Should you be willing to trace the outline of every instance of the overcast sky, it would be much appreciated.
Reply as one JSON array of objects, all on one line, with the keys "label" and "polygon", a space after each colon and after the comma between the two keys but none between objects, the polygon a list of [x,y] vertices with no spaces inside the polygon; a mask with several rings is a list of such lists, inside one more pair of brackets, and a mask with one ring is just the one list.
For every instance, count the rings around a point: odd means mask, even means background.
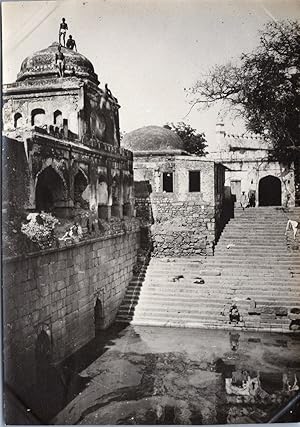
[{"label": "overcast sky", "polygon": [[[77,42],[78,51],[91,60],[102,86],[107,82],[121,104],[120,116],[121,130],[128,131],[146,125],[162,125],[169,121],[177,122],[183,119],[189,110],[184,88],[190,87],[201,73],[205,73],[209,67],[217,63],[223,63],[253,49],[258,44],[258,32],[266,21],[273,19],[300,19],[300,0],[82,0],[61,0],[57,1],[18,1],[2,3],[3,35],[3,80],[5,84],[15,80],[23,59],[32,53],[48,46],[58,38],[58,29],[61,18],[65,17],[69,27],[69,32]],[[185,120],[200,131],[204,131],[210,144],[213,144],[215,123],[217,119],[217,107],[206,114],[193,110]],[[234,130],[234,123],[228,122],[226,127]]]}]

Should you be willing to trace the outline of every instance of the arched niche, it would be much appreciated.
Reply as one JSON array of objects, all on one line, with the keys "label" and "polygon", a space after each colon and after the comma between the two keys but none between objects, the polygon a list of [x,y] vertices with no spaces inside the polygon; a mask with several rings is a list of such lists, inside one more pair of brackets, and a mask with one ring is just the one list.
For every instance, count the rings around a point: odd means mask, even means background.
[{"label": "arched niche", "polygon": [[42,329],[39,333],[36,340],[35,347],[36,360],[39,362],[44,363],[50,363],[52,350],[51,339],[49,335],[46,330]]},{"label": "arched niche", "polygon": [[98,139],[102,140],[105,138],[106,122],[105,117],[100,113],[96,111],[92,111],[90,117],[90,124],[91,134],[96,136]]},{"label": "arched niche", "polygon": [[61,127],[63,125],[63,121],[62,112],[60,110],[56,110],[53,114],[53,121],[54,125],[59,126],[57,127]]},{"label": "arched niche", "polygon": [[281,183],[281,179],[271,175],[269,175],[260,179],[258,192],[259,194],[259,206],[281,206],[282,192]]},{"label": "arched niche", "polygon": [[31,125],[34,126],[42,127],[45,123],[45,110],[41,108],[35,108],[37,109],[33,109],[31,113]]},{"label": "arched niche", "polygon": [[115,128],[113,114],[107,111],[106,118],[105,138],[105,142],[114,145],[114,137],[115,133],[114,128]]},{"label": "arched niche", "polygon": [[48,166],[38,175],[36,184],[35,193],[36,209],[39,211],[52,212],[59,213],[60,209],[65,207],[67,198],[65,185],[62,179],[56,171],[50,166]]},{"label": "arched niche", "polygon": [[24,122],[24,120],[22,114],[18,112],[14,116],[14,128],[19,128],[23,126]]},{"label": "arched niche", "polygon": [[53,371],[52,360],[53,352],[51,332],[48,325],[43,325],[42,329],[38,333],[35,342],[35,356],[36,378],[36,383],[39,389],[42,393],[47,391],[49,383],[53,375]]},{"label": "arched niche", "polygon": [[94,317],[95,331],[95,335],[97,336],[104,326],[104,310],[103,305],[100,299],[97,297],[94,308]]},{"label": "arched niche", "polygon": [[83,198],[83,194],[86,189],[88,185],[88,180],[86,176],[81,169],[79,169],[74,178],[74,203],[75,207],[84,209],[88,209],[89,205],[88,201]]}]

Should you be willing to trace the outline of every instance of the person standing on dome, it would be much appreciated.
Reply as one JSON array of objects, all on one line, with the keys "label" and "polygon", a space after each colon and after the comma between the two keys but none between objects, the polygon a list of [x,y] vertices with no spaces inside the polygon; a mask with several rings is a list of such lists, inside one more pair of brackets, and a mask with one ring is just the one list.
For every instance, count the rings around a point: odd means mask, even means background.
[{"label": "person standing on dome", "polygon": [[108,84],[106,82],[105,85],[105,94],[108,99],[109,97],[113,98],[111,90],[108,88]]},{"label": "person standing on dome", "polygon": [[69,35],[69,37],[67,41],[66,46],[67,48],[73,50],[74,48],[77,53],[77,48],[75,40],[72,37],[72,35]]},{"label": "person standing on dome", "polygon": [[59,34],[59,42],[62,46],[61,39],[62,37],[63,41],[63,46],[65,46],[66,40],[65,42],[66,35],[67,29],[68,31],[68,26],[66,22],[65,23],[65,18],[62,18],[62,22],[60,23]]},{"label": "person standing on dome", "polygon": [[58,49],[58,51],[55,56],[55,61],[58,68],[59,76],[62,77],[64,76],[65,60],[64,54],[61,51],[61,47],[59,44]]}]

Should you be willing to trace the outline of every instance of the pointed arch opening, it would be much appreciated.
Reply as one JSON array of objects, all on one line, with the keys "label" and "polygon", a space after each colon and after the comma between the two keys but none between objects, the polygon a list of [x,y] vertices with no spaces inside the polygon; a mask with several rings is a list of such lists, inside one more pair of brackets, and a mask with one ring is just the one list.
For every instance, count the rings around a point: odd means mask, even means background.
[{"label": "pointed arch opening", "polygon": [[95,336],[99,335],[99,332],[103,329],[104,323],[104,312],[103,305],[100,299],[97,297],[94,308],[94,316],[95,332]]},{"label": "pointed arch opening", "polygon": [[52,345],[51,338],[50,334],[48,329],[42,329],[37,336],[35,344],[35,359],[36,365],[37,381],[39,385],[43,385],[49,378],[51,374]]},{"label": "pointed arch opening", "polygon": [[107,114],[105,120],[106,124],[105,129],[105,142],[114,145],[114,122],[113,115],[111,112],[107,112]]},{"label": "pointed arch opening", "polygon": [[61,127],[63,125],[63,121],[62,112],[60,110],[56,110],[53,115],[53,121],[54,125]]},{"label": "pointed arch opening", "polygon": [[37,108],[31,111],[31,125],[34,126],[42,127],[45,123],[45,110],[41,108]]},{"label": "pointed arch opening", "polygon": [[281,180],[275,176],[269,175],[260,179],[259,184],[259,206],[281,206],[282,191],[281,184]]},{"label": "pointed arch opening", "polygon": [[88,209],[89,207],[89,203],[83,196],[83,194],[86,189],[88,185],[88,180],[84,173],[79,169],[74,178],[74,203],[76,208]]},{"label": "pointed arch opening", "polygon": [[14,128],[18,128],[22,127],[23,123],[23,118],[22,114],[18,112],[14,116]]},{"label": "pointed arch opening", "polygon": [[51,212],[57,214],[60,208],[65,207],[66,199],[66,191],[64,183],[62,179],[56,171],[50,166],[48,166],[39,174],[37,179],[35,196],[36,204],[36,208],[38,211]]}]

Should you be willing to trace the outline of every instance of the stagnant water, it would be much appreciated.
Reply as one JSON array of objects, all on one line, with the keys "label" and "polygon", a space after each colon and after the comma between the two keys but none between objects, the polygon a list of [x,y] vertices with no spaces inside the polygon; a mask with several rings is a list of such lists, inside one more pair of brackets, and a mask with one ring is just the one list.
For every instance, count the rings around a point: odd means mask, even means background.
[{"label": "stagnant water", "polygon": [[[148,327],[131,327],[121,328],[115,326],[99,336],[73,356],[59,369],[47,374],[48,379],[38,385],[25,403],[42,423],[67,424],[210,424],[256,423],[266,422],[300,390],[300,336],[291,335],[212,330]],[[299,408],[294,408],[291,412],[280,421],[300,421]]]}]

